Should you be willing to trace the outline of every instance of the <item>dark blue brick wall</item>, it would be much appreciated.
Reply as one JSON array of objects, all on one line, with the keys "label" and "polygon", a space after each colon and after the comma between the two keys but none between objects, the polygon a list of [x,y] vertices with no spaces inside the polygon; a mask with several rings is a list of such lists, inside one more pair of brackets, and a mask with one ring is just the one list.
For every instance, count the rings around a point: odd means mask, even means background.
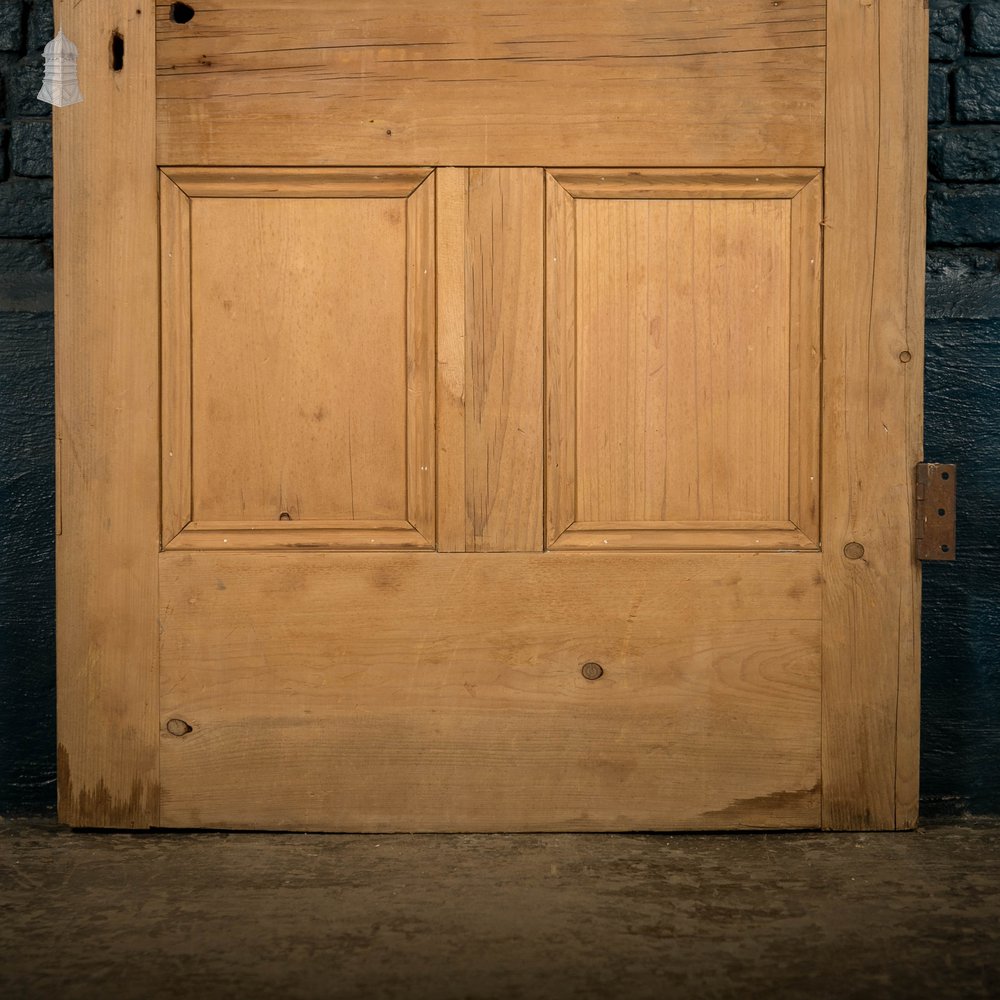
[{"label": "dark blue brick wall", "polygon": [[54,539],[52,307],[52,224],[51,139],[49,107],[35,99],[42,77],[41,49],[52,33],[51,3],[0,0],[0,812],[36,813],[53,809],[55,797]]},{"label": "dark blue brick wall", "polygon": [[925,449],[928,458],[959,462],[958,562],[925,566],[923,647],[922,796],[924,813],[1000,812],[1000,429],[1000,2],[959,3],[945,0],[932,8],[929,164],[926,399]]},{"label": "dark blue brick wall", "polygon": [[[959,559],[955,564],[928,565],[925,570],[923,666],[923,808],[925,813],[1000,812],[1000,394],[1000,0],[971,3],[935,0],[931,9],[930,150],[926,429],[927,457],[960,462]],[[54,640],[53,579],[51,173],[49,108],[35,100],[41,77],[41,48],[53,32],[49,0],[0,0],[0,531],[0,811],[36,812],[54,807]]]}]

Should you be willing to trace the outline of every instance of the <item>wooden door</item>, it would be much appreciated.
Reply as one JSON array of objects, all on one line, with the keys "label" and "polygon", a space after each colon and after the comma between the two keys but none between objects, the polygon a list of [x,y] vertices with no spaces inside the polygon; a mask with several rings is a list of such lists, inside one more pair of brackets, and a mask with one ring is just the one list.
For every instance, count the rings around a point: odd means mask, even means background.
[{"label": "wooden door", "polygon": [[[713,3],[604,2],[194,0],[186,18],[170,3],[61,4],[58,16],[79,49],[84,103],[56,111],[60,817],[74,825],[350,830],[570,830],[911,827],[917,818],[918,574],[913,552],[913,465],[921,458],[922,222],[926,15],[920,0],[719,0]],[[124,54],[118,70],[107,57],[113,36]]]}]

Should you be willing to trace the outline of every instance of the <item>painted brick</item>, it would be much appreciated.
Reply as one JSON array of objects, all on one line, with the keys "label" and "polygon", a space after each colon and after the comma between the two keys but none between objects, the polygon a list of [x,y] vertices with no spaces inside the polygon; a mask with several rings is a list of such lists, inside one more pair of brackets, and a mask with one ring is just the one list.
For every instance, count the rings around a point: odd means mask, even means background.
[{"label": "painted brick", "polygon": [[0,0],[0,50],[7,51],[18,51],[21,46],[23,37],[22,26],[22,14],[23,6],[20,0]]},{"label": "painted brick", "polygon": [[972,52],[983,53],[1000,54],[1000,8],[992,4],[972,6],[970,13],[970,39]]},{"label": "painted brick", "polygon": [[1000,477],[1000,440],[997,435],[997,401],[1000,397],[1000,320],[978,322],[933,320],[927,323],[926,346],[925,453],[929,459],[958,462],[957,563],[925,564],[922,651],[922,796],[952,797],[974,813],[995,811],[1000,803],[996,778],[996,762],[1000,757],[1000,660],[997,653],[1000,634],[1000,576],[998,572],[1000,516],[996,485]]},{"label": "painted brick", "polygon": [[930,12],[930,57],[932,61],[953,61],[963,53],[962,4],[941,2],[935,5]]},{"label": "painted brick", "polygon": [[1000,59],[978,58],[969,60],[957,68],[954,73],[955,99],[955,117],[958,122],[989,122],[1000,121]]},{"label": "painted brick", "polygon": [[52,312],[54,307],[54,288],[52,272],[34,272],[22,273],[15,272],[0,275],[0,311],[15,313],[37,313]]},{"label": "painted brick", "polygon": [[52,234],[52,181],[47,179],[14,178],[0,185],[0,237],[45,237]]},{"label": "painted brick", "polygon": [[51,0],[38,0],[31,4],[28,22],[28,34],[27,43],[29,50],[40,51],[54,35],[53,12]]},{"label": "painted brick", "polygon": [[[997,502],[996,484],[1000,476],[1000,441],[996,433],[996,401],[1000,396],[1000,319],[974,321],[942,319],[928,321],[926,329],[926,375],[928,454],[938,461],[951,454],[960,466],[959,486],[961,500],[958,506],[959,548],[964,535],[966,550],[992,551],[1000,556],[1000,506]],[[1000,589],[1000,574],[993,569],[994,581],[989,588],[996,594]],[[990,654],[999,668],[996,646],[992,646]],[[1000,616],[999,600],[995,606]],[[1000,697],[1000,684],[995,695]],[[947,437],[941,433],[947,427]]]},{"label": "painted brick", "polygon": [[0,239],[0,274],[12,272],[38,272],[47,271],[52,268],[52,250],[50,245],[42,241],[35,241],[23,239]]},{"label": "painted brick", "polygon": [[50,115],[51,106],[37,99],[37,94],[41,87],[43,74],[43,60],[41,55],[34,54],[17,61],[7,68],[4,73],[4,81],[6,93],[7,115],[12,118],[27,117],[44,117]]},{"label": "painted brick", "polygon": [[928,110],[928,122],[933,125],[945,123],[948,119],[950,111],[949,106],[950,81],[949,67],[938,65],[931,65],[929,72]]},{"label": "painted brick", "polygon": [[11,126],[10,157],[13,174],[32,177],[50,177],[52,173],[52,141],[51,122],[47,119],[16,120]]},{"label": "painted brick", "polygon": [[54,597],[54,524],[52,315],[0,313],[0,424],[5,430],[0,436],[0,648],[4,653],[0,684],[0,810],[21,812],[50,809],[54,800],[55,690]]},{"label": "painted brick", "polygon": [[977,248],[931,249],[927,255],[926,280],[926,314],[929,319],[1000,319],[1000,254],[994,251]]},{"label": "painted brick", "polygon": [[928,243],[958,246],[965,244],[1000,244],[1000,226],[996,223],[1000,215],[1000,186],[982,185],[951,186],[932,184],[928,196]]},{"label": "painted brick", "polygon": [[991,181],[1000,180],[1000,126],[943,129],[931,132],[929,139],[929,160],[931,168],[938,178],[944,180]]}]

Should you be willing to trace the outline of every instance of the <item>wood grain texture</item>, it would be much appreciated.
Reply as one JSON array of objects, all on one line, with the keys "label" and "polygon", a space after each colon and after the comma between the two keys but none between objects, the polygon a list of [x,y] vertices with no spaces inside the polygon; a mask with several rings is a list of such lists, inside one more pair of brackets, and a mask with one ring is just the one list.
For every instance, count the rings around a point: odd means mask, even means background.
[{"label": "wood grain texture", "polygon": [[294,521],[318,519],[403,519],[406,515],[406,210],[397,199],[196,199],[192,201],[192,491],[194,520],[276,520],[285,512]]},{"label": "wood grain texture", "polygon": [[437,452],[437,549],[443,552],[460,552],[466,549],[466,265],[468,170],[463,168],[443,168],[436,172],[436,221],[437,313],[438,319],[436,364],[437,386],[436,409]]},{"label": "wood grain texture", "polygon": [[[820,590],[818,554],[612,555],[597,560],[572,554],[347,555],[277,552],[264,564],[251,553],[162,555],[162,719],[181,718],[194,728],[186,737],[162,736],[164,825],[346,830],[480,830],[789,827],[815,826],[819,820],[819,694]],[[594,683],[581,677],[582,662],[601,661],[605,675]]]},{"label": "wood grain texture", "polygon": [[436,362],[435,177],[429,176],[409,197],[406,204],[406,468],[407,482],[406,517],[418,534],[433,546],[436,533],[436,491],[435,366]]},{"label": "wood grain texture", "polygon": [[549,547],[554,550],[596,551],[607,550],[776,550],[783,551],[816,550],[816,542],[790,522],[772,522],[763,526],[748,527],[746,522],[657,522],[631,523],[615,522],[595,525],[591,522],[574,522]]},{"label": "wood grain texture", "polygon": [[542,6],[522,0],[487,0],[473,5],[455,0],[332,0],[321,5],[300,0],[200,0],[194,19],[182,25],[170,21],[168,0],[157,3],[158,158],[160,163],[234,165],[267,162],[300,165],[338,163],[524,166],[558,161],[568,166],[662,164],[665,152],[675,166],[817,166],[823,160],[825,3],[820,0],[720,0],[710,5],[568,0]]},{"label": "wood grain texture", "polygon": [[466,352],[466,551],[540,551],[542,547],[543,471],[542,399],[543,389],[543,291],[544,189],[541,169],[469,169],[465,255]]},{"label": "wood grain texture", "polygon": [[577,287],[575,205],[573,198],[551,173],[546,175],[546,316],[545,421],[546,443],[546,545],[550,548],[576,519],[577,433],[575,414],[577,405]]},{"label": "wood grain texture", "polygon": [[429,550],[435,546],[407,520],[332,520],[316,519],[304,522],[260,521],[192,521],[163,547],[170,550],[313,549],[328,549],[368,551],[382,549]]},{"label": "wood grain texture", "polygon": [[792,332],[789,357],[788,425],[789,517],[803,534],[817,544],[820,540],[821,437],[822,301],[823,255],[822,240],[823,192],[822,175],[815,175],[791,201],[790,254],[792,260],[789,315]]},{"label": "wood grain texture", "polygon": [[[353,548],[433,548],[434,537],[435,446],[434,441],[434,181],[423,169],[388,178],[388,198],[379,197],[380,178],[373,174],[362,189],[357,171],[311,171],[312,200],[279,197],[284,185],[296,188],[289,171],[255,171],[252,182],[227,170],[172,171],[162,178],[163,544],[183,548],[269,547],[280,544]],[[413,539],[393,523],[409,521]],[[385,530],[370,530],[370,521],[383,521]],[[199,525],[177,535],[192,518]],[[257,530],[270,519],[270,531]]]},{"label": "wood grain texture", "polygon": [[730,170],[682,169],[633,169],[628,171],[572,169],[553,169],[549,174],[575,199],[583,198],[669,199],[790,199],[818,176],[816,169],[770,169],[757,170],[735,169]]},{"label": "wood grain texture", "polygon": [[161,542],[166,546],[192,519],[191,472],[192,455],[191,342],[192,320],[191,297],[191,218],[190,199],[172,179],[160,173],[160,242],[161,432],[161,492]]},{"label": "wood grain texture", "polygon": [[[79,72],[84,103],[54,110],[56,323],[56,433],[61,442],[62,532],[56,542],[59,819],[74,826],[145,827],[156,824],[158,805],[157,720],[157,554],[159,530],[157,178],[154,149],[154,32],[152,11],[142,0],[86,5],[57,0],[56,20],[80,49]],[[126,39],[128,57],[121,72],[113,72],[105,55],[114,29]]]},{"label": "wood grain texture", "polygon": [[789,212],[787,201],[672,201],[586,200],[576,204],[578,292],[577,377],[577,518],[583,521],[788,520],[788,500]]},{"label": "wood grain texture", "polygon": [[172,167],[163,172],[190,197],[237,198],[241,197],[264,198],[407,198],[430,174],[427,168],[415,168],[380,170],[351,170],[347,169],[254,167],[225,169],[190,167]]},{"label": "wood grain texture", "polygon": [[[633,547],[818,548],[821,183],[816,173],[731,171],[709,176],[699,185],[690,171],[641,171],[642,198],[633,198],[638,173],[557,171],[548,184],[548,353],[549,547]],[[747,197],[757,181],[770,186],[767,199]]]},{"label": "wood grain texture", "polygon": [[[828,133],[827,137],[823,507],[824,511],[823,744],[823,825],[839,829],[888,829],[912,826],[917,818],[919,568],[914,559],[913,468],[921,452],[923,229],[927,13],[919,0],[882,0],[877,4],[832,4],[829,9]],[[849,560],[844,551],[849,542],[863,546],[863,557]]]}]

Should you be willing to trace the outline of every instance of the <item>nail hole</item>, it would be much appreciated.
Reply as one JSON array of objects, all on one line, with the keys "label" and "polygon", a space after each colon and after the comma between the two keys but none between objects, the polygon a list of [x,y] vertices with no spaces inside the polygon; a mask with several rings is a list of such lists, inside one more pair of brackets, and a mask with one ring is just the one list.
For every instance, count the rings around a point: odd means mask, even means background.
[{"label": "nail hole", "polygon": [[115,31],[112,35],[111,44],[111,66],[114,72],[122,71],[124,59],[124,38],[119,32]]},{"label": "nail hole", "polygon": [[939,508],[937,512],[939,517],[940,516],[942,517],[945,516],[946,512],[944,508]]},{"label": "nail hole", "polygon": [[947,553],[950,551],[950,547],[947,545],[942,545],[941,547],[941,551],[945,553]]},{"label": "nail hole", "polygon": [[192,727],[186,721],[176,718],[172,718],[167,722],[166,727],[167,731],[172,735],[180,737],[192,732]]},{"label": "nail hole", "polygon": [[947,472],[942,472],[941,475],[942,480],[947,480],[950,478],[950,474]]},{"label": "nail hole", "polygon": [[185,24],[192,20],[195,14],[194,9],[186,3],[176,2],[171,5],[170,14],[171,20],[178,24]]},{"label": "nail hole", "polygon": [[279,515],[279,520],[284,521],[291,521],[292,519],[290,513],[287,511],[282,511]]},{"label": "nail hole", "polygon": [[604,673],[602,666],[598,663],[591,661],[584,664],[581,669],[582,676],[589,680],[598,680]]}]

